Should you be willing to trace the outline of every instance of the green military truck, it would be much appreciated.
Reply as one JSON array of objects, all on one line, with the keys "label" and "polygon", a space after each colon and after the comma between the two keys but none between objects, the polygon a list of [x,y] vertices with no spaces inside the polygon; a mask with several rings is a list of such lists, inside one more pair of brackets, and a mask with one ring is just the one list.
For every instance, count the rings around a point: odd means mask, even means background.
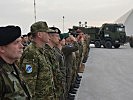
[{"label": "green military truck", "polygon": [[96,48],[100,48],[103,44],[103,47],[108,48],[112,48],[114,45],[114,48],[118,48],[125,43],[126,43],[126,37],[125,26],[122,24],[121,24],[106,23],[101,26],[103,27],[98,28],[100,27],[85,27],[73,26],[73,30],[75,30],[79,28],[80,29],[85,33],[90,35],[90,43],[94,44]]},{"label": "green military truck", "polygon": [[107,23],[104,23],[106,24],[103,24],[98,33],[98,38],[95,39],[95,44],[94,42],[95,46],[95,47],[100,48],[102,44],[104,46],[102,47],[108,48],[112,48],[113,45],[115,47],[113,48],[118,48],[125,43],[126,43],[126,37],[125,26],[122,24],[115,24],[109,23],[111,24]]}]

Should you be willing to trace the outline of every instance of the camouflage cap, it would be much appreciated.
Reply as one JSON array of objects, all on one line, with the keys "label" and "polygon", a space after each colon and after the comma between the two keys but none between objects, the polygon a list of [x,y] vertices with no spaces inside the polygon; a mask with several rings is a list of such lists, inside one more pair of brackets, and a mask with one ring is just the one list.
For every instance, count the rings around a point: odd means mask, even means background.
[{"label": "camouflage cap", "polygon": [[35,22],[35,23],[31,25],[30,30],[32,33],[41,32],[51,32],[51,31],[48,27],[47,23],[43,21],[37,21],[39,22]]}]

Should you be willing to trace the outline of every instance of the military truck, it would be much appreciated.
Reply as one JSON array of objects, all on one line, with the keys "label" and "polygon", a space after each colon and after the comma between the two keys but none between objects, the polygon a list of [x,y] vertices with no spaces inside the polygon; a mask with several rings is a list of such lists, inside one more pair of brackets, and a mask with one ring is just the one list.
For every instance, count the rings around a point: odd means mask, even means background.
[{"label": "military truck", "polygon": [[95,39],[95,44],[94,42],[95,46],[95,47],[100,48],[101,46],[102,45],[104,46],[102,47],[108,48],[112,48],[113,45],[115,47],[113,48],[118,48],[125,43],[126,43],[126,37],[125,26],[122,24],[118,24],[107,23],[103,24],[98,33],[98,38]]},{"label": "military truck", "polygon": [[125,26],[122,24],[106,23],[105,23],[101,26],[103,27],[89,27],[73,26],[73,28],[71,29],[75,34],[75,30],[79,29],[83,31],[85,33],[90,35],[90,43],[95,45],[96,48],[101,48],[101,46],[105,47],[106,48],[112,48],[114,45],[114,48],[119,48],[121,44],[122,45],[126,43],[126,37]]}]

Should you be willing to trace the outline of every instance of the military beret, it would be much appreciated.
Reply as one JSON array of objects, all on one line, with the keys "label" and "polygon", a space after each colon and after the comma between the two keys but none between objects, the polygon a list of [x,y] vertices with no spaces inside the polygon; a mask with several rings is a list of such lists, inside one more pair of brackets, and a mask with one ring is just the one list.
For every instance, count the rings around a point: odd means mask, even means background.
[{"label": "military beret", "polygon": [[76,37],[80,34],[78,33],[74,31],[74,32],[69,33],[75,37]]},{"label": "military beret", "polygon": [[4,27],[0,27],[0,46],[6,45],[14,41],[21,36],[21,30],[19,26],[8,26]]},{"label": "military beret", "polygon": [[43,21],[37,21],[39,22],[35,22],[35,23],[31,25],[30,30],[32,34],[38,32],[51,32],[51,31],[48,27],[47,23]]},{"label": "military beret", "polygon": [[63,33],[59,34],[61,40],[63,39],[67,39],[65,38],[69,37],[69,33]]},{"label": "military beret", "polygon": [[59,28],[55,27],[50,27],[48,28],[52,30],[52,31],[48,33],[56,33],[61,34],[61,32]]}]

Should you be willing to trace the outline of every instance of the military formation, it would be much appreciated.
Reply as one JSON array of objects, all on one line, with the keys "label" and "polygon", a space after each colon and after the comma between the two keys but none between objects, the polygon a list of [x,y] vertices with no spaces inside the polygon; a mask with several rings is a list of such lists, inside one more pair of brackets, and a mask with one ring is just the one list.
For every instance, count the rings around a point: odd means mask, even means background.
[{"label": "military formation", "polygon": [[79,75],[79,73],[83,73],[86,61],[87,61],[89,52],[89,43],[90,37],[86,34],[83,33],[80,29],[76,29],[74,33],[70,31],[67,33],[61,33],[60,29],[56,27],[49,27],[45,21],[40,21],[33,23],[30,27],[30,32],[26,35],[21,35],[21,28],[18,26],[10,26],[0,27],[0,100],[74,100],[77,91],[79,87],[82,76]]}]

